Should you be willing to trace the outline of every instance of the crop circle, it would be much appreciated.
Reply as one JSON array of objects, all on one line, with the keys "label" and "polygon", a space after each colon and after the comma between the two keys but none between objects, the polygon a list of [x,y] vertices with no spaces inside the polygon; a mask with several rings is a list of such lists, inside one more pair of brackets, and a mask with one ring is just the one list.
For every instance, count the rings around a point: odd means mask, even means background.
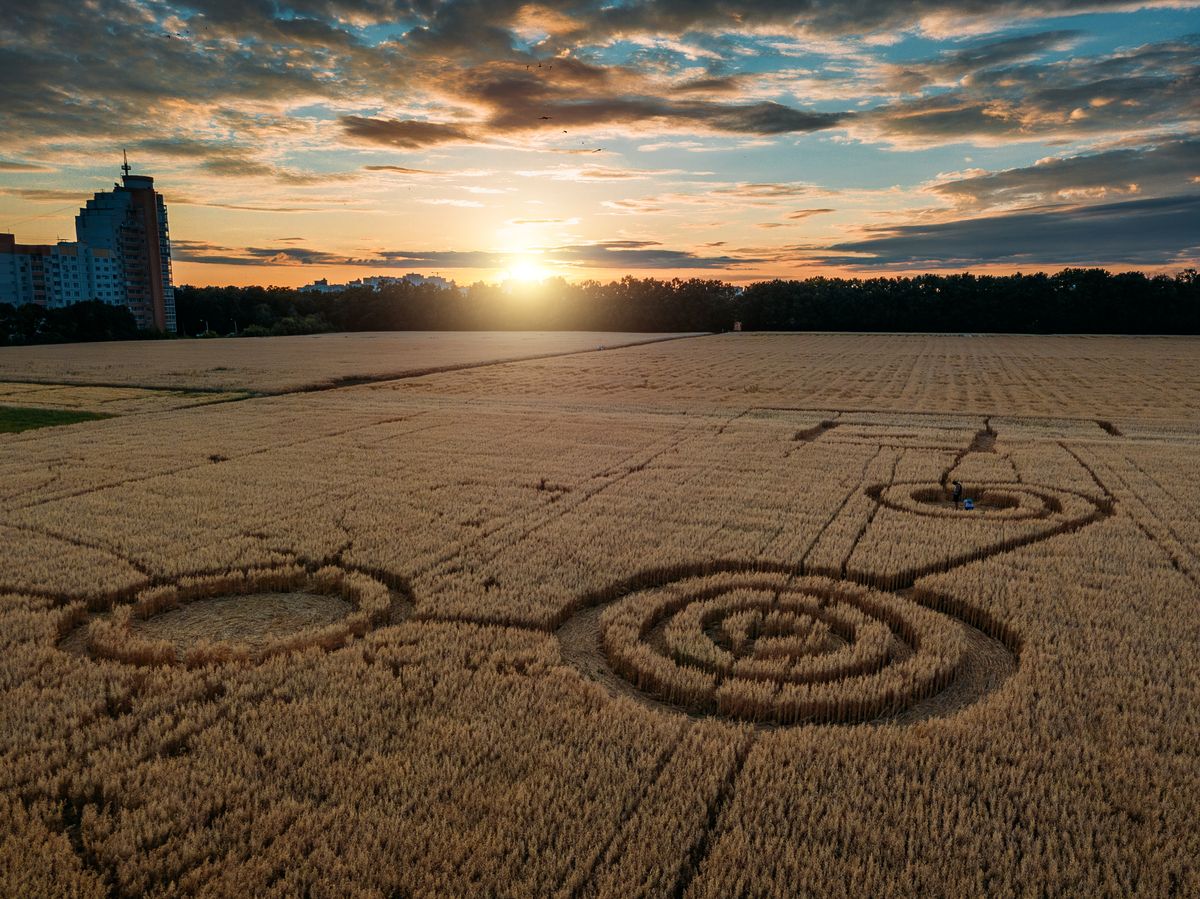
[{"label": "crop circle", "polygon": [[73,632],[61,643],[65,649],[84,652],[92,657],[137,665],[198,667],[229,662],[253,663],[283,653],[315,647],[331,651],[389,620],[393,599],[391,590],[380,581],[360,572],[328,566],[311,572],[299,567],[254,570],[223,575],[184,578],[173,584],[145,589],[136,595],[131,604],[117,606],[106,614],[92,616],[89,621],[81,610]]},{"label": "crop circle", "polygon": [[951,683],[967,649],[961,623],[895,595],[828,578],[806,577],[775,583],[748,575],[719,575],[680,581],[662,588],[636,592],[612,604],[600,617],[600,646],[612,670],[640,691],[695,712],[713,713],[741,720],[787,724],[807,722],[859,722],[896,714]]},{"label": "crop circle", "polygon": [[997,521],[1020,521],[1052,518],[1063,511],[1063,502],[1053,491],[1017,484],[987,485],[964,493],[964,497],[973,500],[974,509],[967,509],[960,503],[955,502],[949,489],[939,484],[921,484],[901,483],[875,488],[872,492],[880,504],[907,513],[934,518],[970,518]]}]

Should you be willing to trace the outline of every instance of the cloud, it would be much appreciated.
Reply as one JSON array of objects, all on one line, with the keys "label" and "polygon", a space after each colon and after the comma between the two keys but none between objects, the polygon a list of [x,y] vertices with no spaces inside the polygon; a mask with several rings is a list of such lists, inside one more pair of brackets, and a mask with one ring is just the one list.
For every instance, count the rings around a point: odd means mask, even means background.
[{"label": "cloud", "polygon": [[[526,62],[497,61],[446,70],[436,86],[446,103],[478,111],[478,118],[469,125],[443,125],[435,123],[343,117],[343,125],[351,135],[378,143],[414,148],[450,141],[512,141],[531,132],[548,136],[593,129],[616,130],[623,133],[670,129],[732,134],[777,135],[815,131],[837,126],[848,114],[797,109],[773,100],[732,102],[677,95],[669,78],[619,65],[603,66],[572,57],[562,57],[543,67]],[[432,130],[409,134],[408,129],[419,126]]]},{"label": "cloud", "polygon": [[1200,257],[1200,193],[1096,205],[1044,207],[988,217],[867,229],[866,238],[840,243],[810,255],[805,261],[858,268],[958,268],[996,263],[1026,266],[1055,266],[1116,264],[1140,266],[1171,264]]},{"label": "cloud", "polygon": [[457,125],[425,121],[370,118],[354,115],[344,115],[340,120],[344,134],[362,142],[406,149],[417,149],[429,146],[454,142],[469,142],[474,139],[467,130]]},{"label": "cloud", "polygon": [[[470,268],[500,270],[511,263],[512,254],[493,251],[472,250],[383,250],[369,256],[356,257],[312,248],[288,246],[232,248],[203,241],[174,241],[172,254],[177,260],[195,263],[253,266],[350,266],[384,268],[409,268],[420,266],[442,269]],[[545,265],[566,267],[638,270],[659,269],[721,269],[761,261],[757,259],[731,256],[708,256],[685,250],[672,250],[650,240],[617,239],[613,240],[569,244],[529,249]]]},{"label": "cloud", "polygon": [[404,167],[395,165],[365,165],[362,170],[373,172],[386,172],[409,175],[429,175],[434,176],[448,174],[443,172]]},{"label": "cloud", "polygon": [[[838,3],[816,0],[292,0],[88,1],[15,4],[0,23],[0,68],[20,76],[1,81],[0,176],[54,169],[81,173],[129,148],[139,169],[152,162],[171,203],[230,210],[219,218],[255,224],[253,214],[439,205],[464,228],[483,199],[501,220],[552,208],[533,199],[602,203],[598,223],[667,215],[678,229],[717,228],[703,237],[729,237],[733,229],[789,227],[832,208],[796,209],[835,196],[845,219],[857,209],[910,216],[891,229],[869,230],[859,241],[914,239],[952,216],[969,231],[999,227],[1000,211],[1052,219],[1066,229],[1082,218],[1077,204],[1176,197],[1196,190],[1200,81],[1200,37],[1184,37],[1113,50],[1112,28],[1090,36],[1052,26],[1020,25],[1095,10],[1126,11],[1131,34],[1156,33],[1160,19],[1133,8],[1198,6],[1199,0],[881,0]],[[933,174],[947,155],[890,156],[868,179],[896,169],[894,193],[774,180],[786,172],[828,172],[846,138],[876,145],[847,156],[844,169],[882,159],[876,149],[915,149],[953,143],[1028,146],[1003,156],[1014,169]],[[642,265],[731,265],[756,251],[717,254],[602,241],[541,248],[574,266],[576,258]],[[350,257],[270,237],[293,227],[263,220],[241,248],[194,246],[180,251],[256,264],[304,265]],[[644,168],[618,156],[633,149],[709,153],[715,174]],[[71,180],[29,179],[35,186],[2,188],[11,202],[78,203],[90,192],[61,190]],[[404,184],[439,177],[443,198],[402,200]],[[538,180],[515,178],[517,153],[573,154],[518,164]],[[496,254],[444,250],[464,265]],[[554,180],[591,184],[583,201]],[[486,174],[486,187],[464,188],[457,179]],[[366,260],[324,264],[386,264],[391,257],[368,253]],[[917,32],[954,38],[940,45],[910,38]],[[827,179],[864,184],[854,172]],[[814,166],[790,166],[812,151]],[[502,189],[512,194],[453,200]],[[968,36],[979,27],[996,29],[981,39]]]},{"label": "cloud", "polygon": [[37,163],[20,161],[0,160],[0,172],[25,172],[34,173],[55,171],[52,167]]},{"label": "cloud", "polygon": [[783,183],[742,183],[734,186],[715,189],[713,193],[717,196],[756,199],[771,199],[810,195],[816,193],[824,193],[813,185],[799,182],[785,182]]},{"label": "cloud", "polygon": [[[876,0],[869,2],[830,3],[813,0],[631,0],[623,3],[593,2],[577,6],[575,29],[562,34],[560,42],[586,40],[645,34],[682,34],[692,31],[738,31],[751,22],[758,30],[838,36],[868,34],[885,30],[919,28],[924,32],[940,36],[962,35],[967,29],[996,31],[1015,22],[1083,12],[1129,10],[1129,0],[1048,0],[1041,2],[1026,0]],[[1141,7],[1169,7],[1194,4],[1172,0],[1149,0],[1136,4]]]},{"label": "cloud", "polygon": [[907,93],[912,93],[930,85],[952,83],[980,71],[1034,59],[1048,51],[1066,50],[1081,40],[1082,32],[1071,30],[1055,30],[980,42],[961,49],[943,52],[933,59],[898,65],[887,65],[882,68],[886,89]]},{"label": "cloud", "polygon": [[634,270],[645,269],[722,269],[762,261],[758,259],[727,256],[703,256],[687,251],[665,249],[654,241],[613,240],[584,244],[573,244],[545,249],[547,262],[590,268],[604,268]]},{"label": "cloud", "polygon": [[463,208],[483,208],[484,204],[480,202],[471,200],[447,198],[430,198],[417,201],[429,205],[458,207]]},{"label": "cloud", "polygon": [[1067,200],[1102,199],[1133,195],[1148,196],[1173,194],[1186,188],[1196,172],[1200,172],[1200,137],[1147,147],[1123,148],[1085,155],[1042,159],[1031,166],[992,172],[980,172],[934,183],[928,189],[957,205],[983,208],[1017,204],[1028,204]]},{"label": "cloud", "polygon": [[883,140],[902,147],[921,148],[934,144],[966,141],[989,144],[1057,138],[1076,139],[1096,134],[1145,131],[1150,128],[1187,127],[1200,113],[1200,37],[1191,37],[1151,44],[1105,56],[1072,58],[1042,63],[1021,63],[974,70],[955,88],[886,104],[867,111],[848,123],[855,134],[865,140]]},{"label": "cloud", "polygon": [[0,187],[0,194],[11,196],[34,202],[76,202],[82,205],[86,200],[86,193],[80,190],[35,188]]},{"label": "cloud", "polygon": [[616,214],[631,215],[650,215],[664,213],[666,209],[661,200],[654,198],[627,198],[623,199],[602,201],[601,205],[611,210]]},{"label": "cloud", "polygon": [[688,174],[681,170],[675,169],[648,170],[619,168],[599,165],[583,166],[560,165],[555,167],[516,171],[517,175],[528,178],[547,178],[559,181],[620,181],[639,180],[657,177]]}]

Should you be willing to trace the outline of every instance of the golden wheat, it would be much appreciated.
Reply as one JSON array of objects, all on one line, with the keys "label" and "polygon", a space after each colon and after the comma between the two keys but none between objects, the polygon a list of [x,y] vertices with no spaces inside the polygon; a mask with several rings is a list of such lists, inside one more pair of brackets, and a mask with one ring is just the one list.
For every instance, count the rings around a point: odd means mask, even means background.
[{"label": "golden wheat", "polygon": [[[328,895],[388,896],[1187,895],[1200,893],[1200,653],[1199,345],[1189,340],[732,335],[432,375],[389,384],[164,411],[0,438],[0,894],[25,896]],[[257,595],[332,594],[339,616],[296,629],[284,618],[260,640],[213,629],[175,640],[166,622],[200,606],[215,621]],[[954,507],[946,485],[958,479],[979,508]]]}]

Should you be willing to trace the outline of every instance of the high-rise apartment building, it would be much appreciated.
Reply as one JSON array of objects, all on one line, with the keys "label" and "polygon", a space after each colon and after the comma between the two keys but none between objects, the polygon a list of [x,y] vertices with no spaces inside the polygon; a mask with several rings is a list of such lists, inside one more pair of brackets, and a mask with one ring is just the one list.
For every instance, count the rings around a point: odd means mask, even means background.
[{"label": "high-rise apartment building", "polygon": [[130,308],[139,327],[174,332],[176,327],[170,241],[166,207],[150,176],[132,175],[126,162],[121,184],[114,184],[113,190],[95,193],[76,218],[76,242],[60,242],[54,245],[19,245],[12,234],[0,234],[0,302],[16,304],[32,303],[53,308],[93,299]]},{"label": "high-rise apartment building", "polygon": [[161,195],[154,190],[152,176],[132,175],[127,162],[123,167],[122,184],[114,184],[113,191],[97,192],[76,217],[76,236],[78,241],[90,247],[108,249],[119,262],[124,277],[125,303],[132,311],[140,327],[172,332],[176,330],[169,232],[166,207]]}]

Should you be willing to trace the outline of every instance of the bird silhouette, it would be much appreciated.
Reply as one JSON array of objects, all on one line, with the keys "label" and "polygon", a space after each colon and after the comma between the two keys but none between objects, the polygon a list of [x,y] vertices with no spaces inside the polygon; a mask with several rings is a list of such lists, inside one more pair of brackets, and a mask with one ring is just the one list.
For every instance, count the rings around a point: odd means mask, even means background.
[{"label": "bird silhouette", "polygon": [[551,116],[542,115],[544,116],[540,116],[540,120],[541,120],[545,121],[553,119],[552,118]]}]

